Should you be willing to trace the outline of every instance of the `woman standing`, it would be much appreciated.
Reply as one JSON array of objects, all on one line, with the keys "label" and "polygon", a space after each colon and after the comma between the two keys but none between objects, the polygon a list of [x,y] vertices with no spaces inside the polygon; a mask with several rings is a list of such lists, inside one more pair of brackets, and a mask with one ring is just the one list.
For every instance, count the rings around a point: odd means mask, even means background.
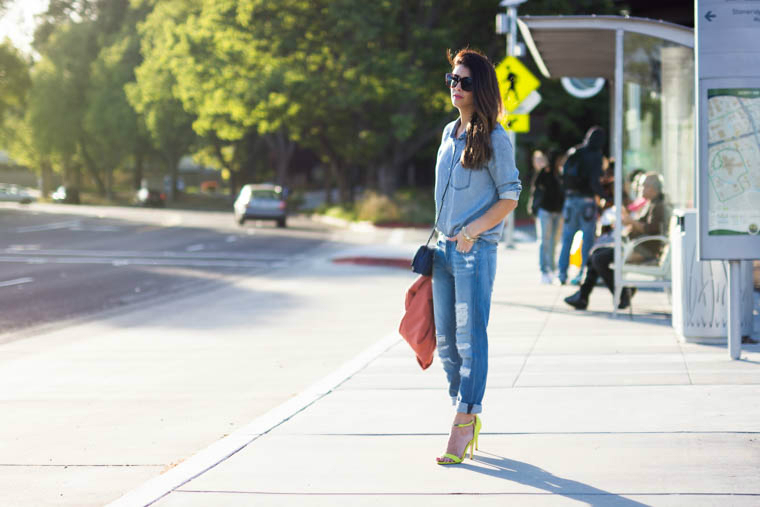
[{"label": "woman standing", "polygon": [[541,150],[535,150],[532,159],[536,174],[532,191],[532,209],[536,218],[537,237],[540,243],[539,254],[539,262],[541,273],[541,283],[550,285],[553,281],[553,273],[556,267],[555,260],[556,242],[562,227],[562,211],[564,200],[564,194],[561,186],[558,162],[562,162],[557,155],[554,155],[551,166],[546,155]]},{"label": "woman standing", "polygon": [[486,57],[474,50],[463,50],[448,58],[453,70],[445,76],[453,106],[459,110],[459,118],[445,127],[436,162],[436,207],[439,211],[437,226],[440,235],[434,259],[433,276],[433,292],[437,347],[449,383],[449,392],[456,411],[446,451],[436,462],[443,465],[461,463],[468,449],[476,448],[482,421],[476,415],[482,412],[488,365],[487,327],[490,310],[491,295],[496,269],[497,243],[500,237],[504,218],[516,207],[521,187],[514,159],[513,149],[506,132],[497,120],[504,110],[494,68]]}]

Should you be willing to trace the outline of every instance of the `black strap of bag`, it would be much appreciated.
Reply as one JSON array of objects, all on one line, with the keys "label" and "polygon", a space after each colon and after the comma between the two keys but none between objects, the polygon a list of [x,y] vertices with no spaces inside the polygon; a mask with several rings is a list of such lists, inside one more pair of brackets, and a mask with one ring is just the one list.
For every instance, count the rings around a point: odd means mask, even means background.
[{"label": "black strap of bag", "polygon": [[428,246],[430,241],[434,237],[435,233],[442,209],[445,199],[450,183],[453,172],[453,166],[452,166],[446,186],[443,193],[440,207],[437,214],[436,213],[436,218],[435,223],[432,229],[431,234],[428,239],[425,246]]},{"label": "black strap of bag", "polygon": [[430,235],[425,245],[421,246],[416,253],[411,263],[411,268],[413,272],[425,276],[432,276],[432,272],[434,249],[430,248],[429,244],[435,233],[447,192],[449,187],[455,164],[452,164],[448,180],[443,193],[440,207],[436,215],[436,219]]}]

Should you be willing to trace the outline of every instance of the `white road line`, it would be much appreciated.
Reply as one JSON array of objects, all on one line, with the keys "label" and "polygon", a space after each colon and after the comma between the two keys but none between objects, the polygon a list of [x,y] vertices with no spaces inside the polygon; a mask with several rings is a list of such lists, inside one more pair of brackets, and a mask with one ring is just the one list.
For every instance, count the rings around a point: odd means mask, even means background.
[{"label": "white road line", "polygon": [[37,250],[41,249],[39,244],[14,244],[9,247],[6,251],[12,250],[15,251],[24,251]]},{"label": "white road line", "polygon": [[0,256],[0,262],[12,263],[43,264],[47,263],[56,264],[109,264],[115,266],[125,266],[129,265],[140,266],[213,267],[248,268],[271,267],[277,267],[289,264],[280,260],[255,260],[243,261],[239,260],[207,259],[150,258],[86,257],[51,257],[47,258],[35,257],[7,256]]},{"label": "white road line", "polygon": [[202,244],[195,244],[187,247],[186,250],[188,252],[194,252],[199,251],[204,249],[204,245]]},{"label": "white road line", "polygon": [[122,229],[114,226],[88,226],[79,225],[68,228],[70,231],[83,232],[118,232]]},{"label": "white road line", "polygon": [[70,220],[72,221],[57,222],[53,223],[30,226],[20,227],[16,228],[16,232],[20,233],[31,232],[45,231],[61,229],[66,229],[79,226],[80,224],[80,220]]},{"label": "white road line", "polygon": [[0,282],[0,287],[6,287],[24,284],[26,283],[30,283],[34,281],[34,279],[30,277],[22,277],[24,278],[20,278],[6,281]]},{"label": "white road line", "polygon": [[[282,259],[282,255],[270,254],[257,254],[233,252],[183,252],[161,251],[131,251],[109,250],[79,250],[57,249],[36,250],[13,248],[0,249],[0,254],[23,256],[33,255],[39,257],[63,256],[74,257],[104,257],[127,258],[196,259],[200,260],[209,259],[216,259],[248,261],[273,261]],[[301,253],[287,257],[293,259],[301,259],[306,256]]]}]

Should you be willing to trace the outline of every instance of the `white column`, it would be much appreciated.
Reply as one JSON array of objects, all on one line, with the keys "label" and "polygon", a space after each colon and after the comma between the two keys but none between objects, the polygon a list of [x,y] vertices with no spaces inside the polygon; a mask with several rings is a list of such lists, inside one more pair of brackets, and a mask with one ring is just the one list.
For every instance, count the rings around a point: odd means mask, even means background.
[{"label": "white column", "polygon": [[623,71],[624,59],[624,30],[616,30],[615,65],[614,96],[615,103],[614,126],[613,132],[615,165],[614,184],[614,195],[616,220],[614,231],[614,273],[615,291],[613,301],[613,314],[617,316],[617,309],[620,299],[622,288],[622,216],[623,156],[623,85],[624,75]]}]

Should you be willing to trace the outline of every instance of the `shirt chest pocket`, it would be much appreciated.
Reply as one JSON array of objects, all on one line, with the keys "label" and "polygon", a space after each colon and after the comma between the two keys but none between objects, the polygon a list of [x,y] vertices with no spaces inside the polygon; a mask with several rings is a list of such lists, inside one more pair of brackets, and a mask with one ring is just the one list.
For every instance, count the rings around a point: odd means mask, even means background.
[{"label": "shirt chest pocket", "polygon": [[456,190],[461,190],[466,189],[471,185],[472,170],[462,167],[460,163],[456,163],[454,166],[452,178],[452,187]]}]

